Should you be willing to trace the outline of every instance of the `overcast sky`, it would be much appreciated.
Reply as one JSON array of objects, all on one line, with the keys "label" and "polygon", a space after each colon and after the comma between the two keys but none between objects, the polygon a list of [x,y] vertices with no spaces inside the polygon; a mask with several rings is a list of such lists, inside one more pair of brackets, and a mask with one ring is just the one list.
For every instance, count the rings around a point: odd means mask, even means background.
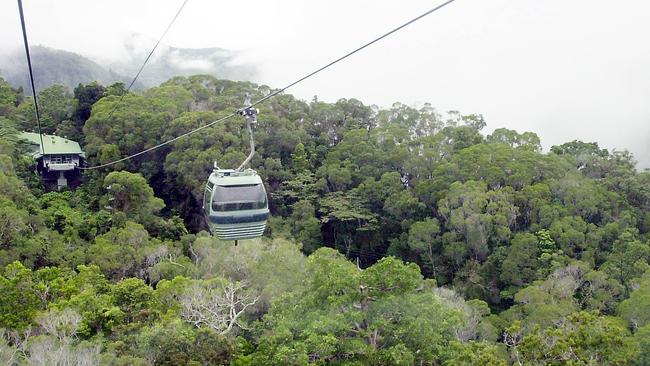
[{"label": "overcast sky", "polygon": [[[641,169],[650,167],[650,2],[639,0],[457,0],[452,4],[292,89],[287,92],[307,101],[316,94],[321,100],[333,102],[340,98],[357,98],[365,103],[388,107],[396,101],[416,106],[428,101],[440,111],[453,110],[484,115],[488,123],[487,132],[500,127],[537,132],[545,147],[577,139],[596,142],[608,149],[627,149],[634,153]],[[443,1],[331,0],[317,2],[300,0],[272,1],[267,0],[229,1],[190,0],[163,42],[178,47],[219,47],[242,51],[242,61],[257,64],[260,72],[257,82],[281,87],[397,25],[433,7]],[[78,52],[98,60],[112,61],[125,56],[124,42],[135,34],[144,35],[143,49],[150,49],[179,7],[183,0],[110,0],[23,0],[30,43]],[[0,46],[3,51],[22,46],[16,2],[9,0],[0,1]]]}]

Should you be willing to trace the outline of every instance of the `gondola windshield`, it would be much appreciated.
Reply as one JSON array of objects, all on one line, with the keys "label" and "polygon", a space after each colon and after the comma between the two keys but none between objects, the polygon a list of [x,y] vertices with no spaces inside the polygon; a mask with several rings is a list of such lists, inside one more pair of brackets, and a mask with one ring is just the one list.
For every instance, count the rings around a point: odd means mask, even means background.
[{"label": "gondola windshield", "polygon": [[267,207],[267,199],[263,184],[247,184],[245,185],[235,185],[223,186],[217,185],[213,195],[212,206],[212,210],[221,212],[226,211],[249,210],[254,209],[262,209]]}]

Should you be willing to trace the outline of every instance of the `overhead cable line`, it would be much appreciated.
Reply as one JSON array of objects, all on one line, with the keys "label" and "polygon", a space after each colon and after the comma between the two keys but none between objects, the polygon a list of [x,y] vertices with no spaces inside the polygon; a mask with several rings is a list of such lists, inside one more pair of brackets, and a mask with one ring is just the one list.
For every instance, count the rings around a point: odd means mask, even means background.
[{"label": "overhead cable line", "polygon": [[189,0],[184,0],[184,1],[175,15],[162,34],[146,58],[127,88],[125,93],[121,95],[120,99],[118,101],[114,106],[107,118],[108,120],[111,117],[121,103],[128,92],[129,92],[153,54],[181,12],[188,1]]},{"label": "overhead cable line", "polygon": [[[316,70],[302,77],[282,88],[277,90],[270,94],[252,103],[246,108],[251,108],[258,105],[283,92],[301,82],[315,75],[341,61],[400,30],[434,12],[455,1],[456,0],[449,0],[437,6],[391,30],[363,45]],[[133,158],[161,147],[178,140],[183,137],[187,136],[211,126],[217,123],[222,122],[228,119],[241,114],[244,109],[240,109],[235,112],[227,116],[202,126],[166,141],[144,150],[128,156],[111,162],[99,165],[81,168],[86,170],[102,168]]]},{"label": "overhead cable line", "polygon": [[365,44],[322,67],[306,75],[299,79],[252,104],[251,107],[255,106],[281,93],[287,89],[299,83],[345,59],[381,40],[400,30],[451,3],[456,0],[449,0],[447,1],[395,28],[384,34]]},{"label": "overhead cable line", "polygon": [[19,12],[21,23],[23,38],[29,73],[34,102],[38,131],[40,139],[41,147],[41,153],[45,155],[45,152],[42,133],[40,119],[40,113],[37,100],[37,96],[35,86],[31,61],[25,23],[23,9],[22,4],[22,0],[17,0],[18,4]]}]

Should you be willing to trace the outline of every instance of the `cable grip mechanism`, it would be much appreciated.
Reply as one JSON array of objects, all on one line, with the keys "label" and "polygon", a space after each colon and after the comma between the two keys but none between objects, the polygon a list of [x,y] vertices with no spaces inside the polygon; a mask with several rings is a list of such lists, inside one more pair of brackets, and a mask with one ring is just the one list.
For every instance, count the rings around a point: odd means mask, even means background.
[{"label": "cable grip mechanism", "polygon": [[245,103],[245,108],[238,110],[238,115],[239,114],[245,117],[247,121],[247,127],[249,135],[250,145],[250,152],[246,159],[241,164],[237,169],[238,171],[242,171],[246,165],[250,162],[253,157],[255,153],[255,147],[254,138],[253,134],[252,127],[257,124],[257,115],[260,111],[257,109],[252,107],[250,101],[250,97],[247,93]]},{"label": "cable grip mechanism", "polygon": [[249,107],[245,107],[247,108],[239,109],[238,113],[246,118],[248,124],[253,124],[251,125],[257,124],[257,115],[259,112],[259,110],[255,108]]},{"label": "cable grip mechanism", "polygon": [[249,126],[257,124],[257,115],[260,111],[257,109],[252,107],[250,93],[245,93],[244,107],[236,112],[241,115],[245,117]]}]

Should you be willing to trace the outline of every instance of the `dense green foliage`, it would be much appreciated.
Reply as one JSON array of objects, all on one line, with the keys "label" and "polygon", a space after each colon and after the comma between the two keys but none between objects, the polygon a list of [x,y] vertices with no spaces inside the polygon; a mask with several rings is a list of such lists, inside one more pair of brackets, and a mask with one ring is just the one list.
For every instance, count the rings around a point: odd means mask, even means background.
[{"label": "dense green foliage", "polygon": [[[572,141],[543,154],[538,136],[500,128],[488,135],[480,133],[486,123],[480,115],[440,114],[429,105],[417,109],[398,103],[385,111],[348,98],[332,103],[299,101],[283,94],[260,106],[260,122],[254,132],[258,150],[251,163],[267,184],[272,215],[266,237],[239,243],[220,242],[206,234],[201,212],[202,188],[215,160],[223,167],[235,167],[246,157],[248,136],[242,119],[231,119],[147,154],[105,169],[84,172],[83,185],[75,191],[50,192],[33,173],[16,130],[33,128],[32,101],[0,79],[0,310],[0,363],[7,364],[207,365],[364,365],[647,365],[650,358],[650,172],[638,173],[628,152],[607,152],[596,144]],[[123,85],[81,84],[72,91],[56,85],[41,91],[46,131],[73,136],[83,144],[90,164],[104,163],[144,149],[226,115],[241,106],[247,92],[256,98],[270,93],[269,87],[202,76],[177,77],[141,93],[126,93]]]}]

